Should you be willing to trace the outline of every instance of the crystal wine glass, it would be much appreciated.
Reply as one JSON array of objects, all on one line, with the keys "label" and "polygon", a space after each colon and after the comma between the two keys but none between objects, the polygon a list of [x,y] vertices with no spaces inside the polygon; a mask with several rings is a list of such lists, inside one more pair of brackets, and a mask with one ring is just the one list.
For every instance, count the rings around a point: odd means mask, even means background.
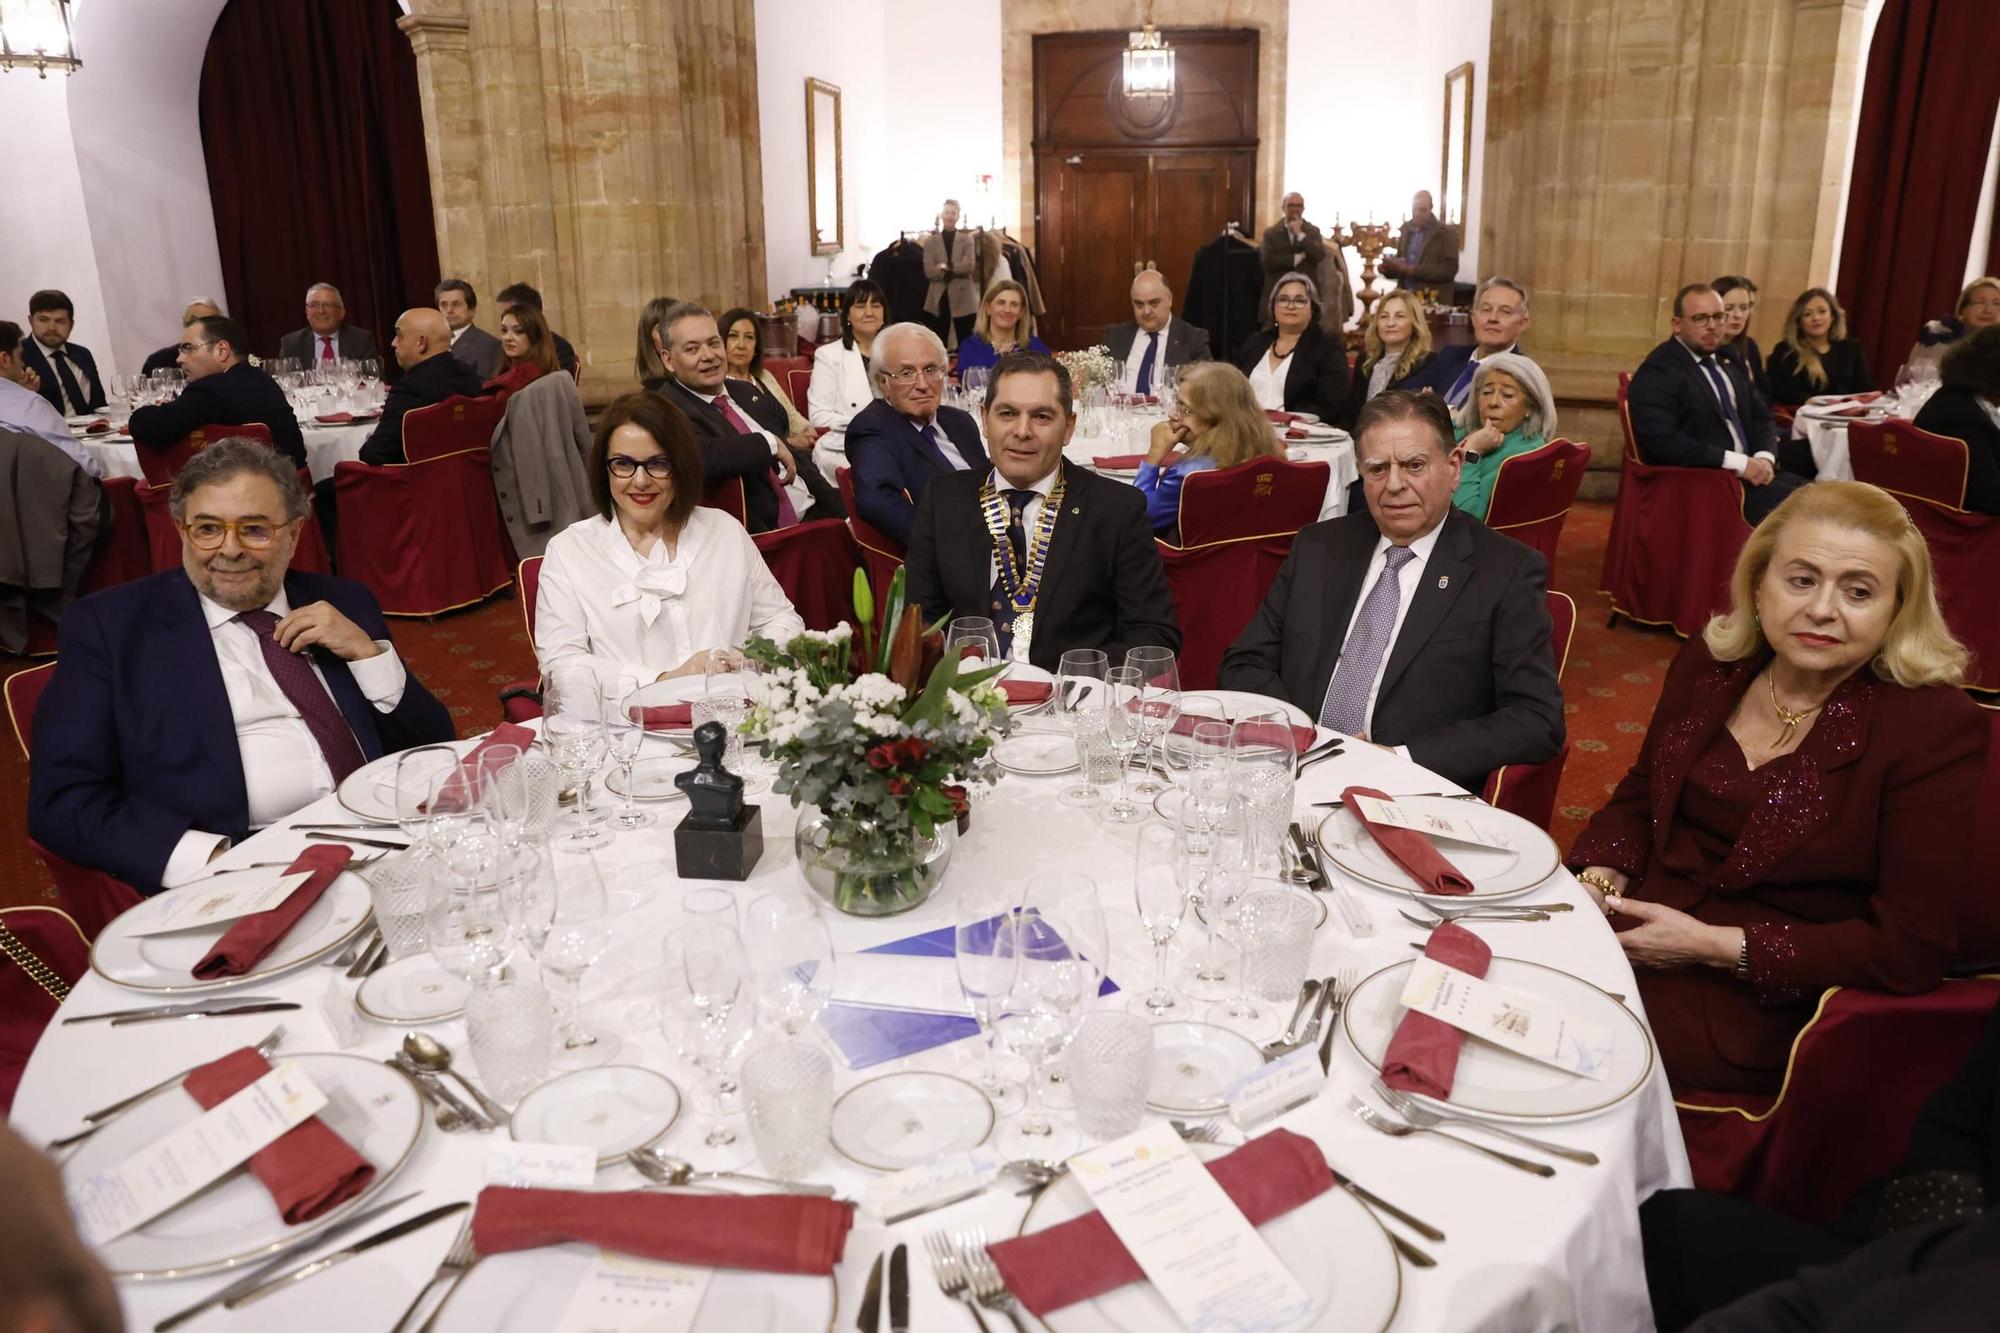
[{"label": "crystal wine glass", "polygon": [[1079,808],[1096,806],[1103,798],[1094,782],[1086,746],[1093,744],[1109,745],[1102,737],[1104,726],[1104,684],[1109,665],[1105,651],[1097,649],[1070,649],[1063,652],[1059,661],[1053,705],[1054,717],[1070,731],[1076,742],[1079,756],[1080,784],[1063,790],[1058,799],[1062,805]]},{"label": "crystal wine glass", "polygon": [[631,830],[651,826],[657,822],[656,814],[639,809],[633,799],[633,772],[645,735],[637,693],[639,686],[635,678],[627,674],[603,679],[600,689],[600,712],[604,722],[609,752],[620,773],[623,793],[621,806],[610,821],[616,828]]},{"label": "crystal wine glass", "polygon": [[1176,830],[1166,824],[1152,823],[1139,830],[1134,871],[1134,896],[1139,919],[1155,949],[1155,980],[1151,991],[1133,996],[1128,1006],[1155,1021],[1185,1017],[1188,1007],[1168,984],[1168,949],[1185,915],[1188,901],[1181,876],[1176,869]]},{"label": "crystal wine glass", "polygon": [[663,1011],[671,1041],[704,1075],[693,1091],[693,1108],[698,1116],[713,1118],[698,1140],[707,1153],[706,1164],[741,1164],[750,1154],[729,1118],[740,1108],[740,1091],[729,1070],[754,1031],[754,998],[740,934],[734,926],[719,920],[704,920],[689,924],[665,944],[666,976]]},{"label": "crystal wine glass", "polygon": [[1135,824],[1148,819],[1149,811],[1132,801],[1128,788],[1131,757],[1144,738],[1143,710],[1147,691],[1139,668],[1121,666],[1109,668],[1101,691],[1109,743],[1119,759],[1119,790],[1116,800],[1101,812],[1106,823]]},{"label": "crystal wine glass", "polygon": [[556,891],[554,914],[539,957],[544,972],[561,980],[564,1015],[559,1029],[562,1040],[554,1061],[559,1068],[578,1069],[604,1064],[616,1057],[623,1043],[606,1029],[584,1025],[581,1012],[581,987],[584,975],[610,945],[610,926],[607,897],[600,873],[592,855],[566,856],[555,865]]},{"label": "crystal wine glass", "polygon": [[563,772],[566,788],[575,792],[574,804],[562,823],[566,830],[562,845],[570,851],[588,851],[609,843],[611,835],[595,825],[603,817],[591,809],[591,783],[606,757],[607,741],[597,677],[589,669],[572,667],[555,669],[546,676],[543,689],[544,709],[543,737],[556,764]]},{"label": "crystal wine glass", "polygon": [[1140,671],[1144,686],[1138,720],[1143,753],[1140,768],[1140,781],[1131,788],[1134,795],[1153,796],[1164,790],[1164,784],[1154,779],[1153,754],[1161,739],[1173,730],[1181,711],[1181,694],[1177,660],[1172,650],[1157,646],[1140,646],[1128,650],[1124,664]]},{"label": "crystal wine glass", "polygon": [[434,836],[433,799],[447,780],[457,772],[460,761],[457,751],[451,745],[428,745],[404,750],[397,755],[393,779],[394,804],[398,825],[419,857],[441,859],[445,848]]},{"label": "crystal wine glass", "polygon": [[1046,915],[1021,913],[1002,920],[996,933],[995,953],[1012,959],[1012,982],[998,1010],[996,1026],[1002,1041],[1029,1065],[1028,1096],[1021,1114],[1002,1125],[994,1141],[1008,1157],[1060,1161],[1077,1147],[1074,1131],[1057,1124],[1044,1107],[1041,1096],[1046,1066],[1060,1055],[1082,1020],[1082,1003],[1096,973],[1072,945],[1065,923]]},{"label": "crystal wine glass", "polygon": [[[1081,967],[1089,972],[1078,998],[1078,1023],[1100,994],[1109,956],[1108,932],[1097,883],[1088,875],[1073,871],[1045,871],[1029,877],[1021,902],[1021,912],[1062,923],[1063,937]],[[1067,1047],[1049,1062],[1041,1094],[1045,1103],[1063,1109],[1075,1104],[1067,1085]]]},{"label": "crystal wine glass", "polygon": [[835,978],[835,952],[828,928],[813,899],[797,892],[763,894],[751,902],[745,911],[743,936],[761,1021],[791,1039],[808,1032],[832,996]]},{"label": "crystal wine glass", "polygon": [[1001,1115],[1010,1114],[1024,1103],[1022,1088],[1002,1077],[998,1064],[995,1025],[1001,1005],[1012,983],[1015,958],[997,950],[999,928],[1013,913],[1017,902],[1011,891],[987,885],[967,885],[960,895],[954,933],[954,956],[960,988],[985,1040],[985,1059],[975,1081]]},{"label": "crystal wine glass", "polygon": [[951,622],[948,629],[948,648],[959,650],[966,659],[976,659],[980,668],[1000,661],[998,631],[993,621],[986,617],[958,617]]}]

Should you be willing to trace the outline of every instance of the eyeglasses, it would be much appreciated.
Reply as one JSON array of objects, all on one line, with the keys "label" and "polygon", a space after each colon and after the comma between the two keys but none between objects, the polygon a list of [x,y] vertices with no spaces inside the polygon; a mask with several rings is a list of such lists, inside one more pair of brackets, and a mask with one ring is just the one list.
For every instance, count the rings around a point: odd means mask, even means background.
[{"label": "eyeglasses", "polygon": [[177,345],[177,352],[183,355],[193,352],[202,347],[215,345],[213,341],[192,342],[184,342]]},{"label": "eyeglasses", "polygon": [[892,372],[884,371],[885,378],[901,386],[906,386],[921,378],[928,380],[941,382],[946,374],[944,366],[932,364],[918,367],[906,367]]},{"label": "eyeglasses", "polygon": [[251,550],[262,550],[270,547],[276,540],[279,534],[291,522],[275,523],[266,520],[228,521],[204,519],[178,525],[186,538],[196,549],[206,551],[219,549],[232,531],[243,548]]},{"label": "eyeglasses", "polygon": [[641,467],[654,480],[668,479],[672,474],[671,461],[664,455],[656,454],[642,461],[623,455],[612,455],[606,459],[606,467],[610,474],[621,479],[632,478]]},{"label": "eyeglasses", "polygon": [[1721,312],[1714,313],[1693,314],[1682,317],[1688,322],[1697,325],[1722,324],[1727,316]]},{"label": "eyeglasses", "polygon": [[317,301],[319,302],[309,302],[305,305],[308,310],[328,311],[344,309],[343,304],[336,302]]},{"label": "eyeglasses", "polygon": [[1286,295],[1273,298],[1274,305],[1291,307],[1308,306],[1310,302],[1310,298],[1300,295]]}]

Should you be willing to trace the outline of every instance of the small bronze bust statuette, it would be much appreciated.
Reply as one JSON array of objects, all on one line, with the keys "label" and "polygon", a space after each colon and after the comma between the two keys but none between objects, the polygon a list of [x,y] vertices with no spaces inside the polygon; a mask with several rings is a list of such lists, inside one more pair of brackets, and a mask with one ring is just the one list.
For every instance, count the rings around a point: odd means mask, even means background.
[{"label": "small bronze bust statuette", "polygon": [[711,721],[696,727],[693,734],[698,766],[675,776],[675,785],[688,795],[690,810],[675,830],[677,870],[682,878],[746,880],[762,853],[760,807],[743,802],[744,780],[721,766],[728,736],[722,723]]}]

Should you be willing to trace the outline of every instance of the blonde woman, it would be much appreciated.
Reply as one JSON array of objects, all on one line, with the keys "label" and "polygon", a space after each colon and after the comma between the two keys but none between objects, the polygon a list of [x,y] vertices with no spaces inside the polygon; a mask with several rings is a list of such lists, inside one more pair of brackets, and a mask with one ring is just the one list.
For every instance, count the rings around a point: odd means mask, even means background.
[{"label": "blonde woman", "polygon": [[1254,458],[1279,455],[1282,451],[1268,419],[1252,392],[1247,377],[1232,364],[1204,361],[1182,366],[1177,383],[1177,401],[1167,420],[1154,425],[1148,455],[1136,478],[1136,487],[1146,496],[1148,516],[1155,530],[1168,530],[1177,526],[1180,491],[1186,476],[1193,471],[1231,467]]},{"label": "blonde woman", "polygon": [[1895,498],[1870,484],[1824,480],[1793,493],[1753,531],[1734,568],[1731,609],[1684,646],[1669,672],[1637,761],[1571,849],[1569,860],[1620,933],[1673,1088],[1721,1093],[1772,1092],[1780,1086],[1790,1046],[1824,988],[1837,985],[1908,994],[1934,987],[1955,956],[1991,957],[2000,910],[1972,853],[1976,792],[1985,769],[1991,726],[1961,691],[1968,655],[1946,627],[1939,608],[1927,546]]},{"label": "blonde woman", "polygon": [[989,368],[996,364],[1000,356],[1012,351],[1027,350],[1046,354],[1049,349],[1035,334],[1034,320],[1024,285],[1011,279],[998,279],[988,287],[976,318],[973,333],[959,343],[957,369],[961,375],[968,369]]},{"label": "blonde woman", "polygon": [[1362,406],[1385,389],[1402,387],[1431,362],[1433,351],[1430,334],[1420,298],[1415,292],[1397,289],[1384,294],[1367,321],[1361,358],[1349,382],[1340,424],[1351,432]]},{"label": "blonde woman", "polygon": [[1772,350],[1767,364],[1773,404],[1796,407],[1815,395],[1861,393],[1873,389],[1865,354],[1859,342],[1848,338],[1844,311],[1830,290],[1815,287],[1805,291],[1794,302],[1785,319],[1781,340]]}]

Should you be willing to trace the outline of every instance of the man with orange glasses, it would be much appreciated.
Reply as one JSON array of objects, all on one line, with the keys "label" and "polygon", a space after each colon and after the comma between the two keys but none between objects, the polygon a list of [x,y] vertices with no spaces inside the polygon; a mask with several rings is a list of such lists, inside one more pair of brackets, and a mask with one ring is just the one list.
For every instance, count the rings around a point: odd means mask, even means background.
[{"label": "man with orange glasses", "polygon": [[150,893],[194,880],[230,844],[333,791],[355,768],[388,752],[454,739],[447,710],[403,667],[374,598],[357,582],[288,569],[307,505],[291,462],[256,441],[225,438],[194,457],[175,479],[169,506],[182,535],[183,567],[110,589],[75,603],[63,617],[59,661],[36,714],[29,797],[29,834],[52,852]]}]

